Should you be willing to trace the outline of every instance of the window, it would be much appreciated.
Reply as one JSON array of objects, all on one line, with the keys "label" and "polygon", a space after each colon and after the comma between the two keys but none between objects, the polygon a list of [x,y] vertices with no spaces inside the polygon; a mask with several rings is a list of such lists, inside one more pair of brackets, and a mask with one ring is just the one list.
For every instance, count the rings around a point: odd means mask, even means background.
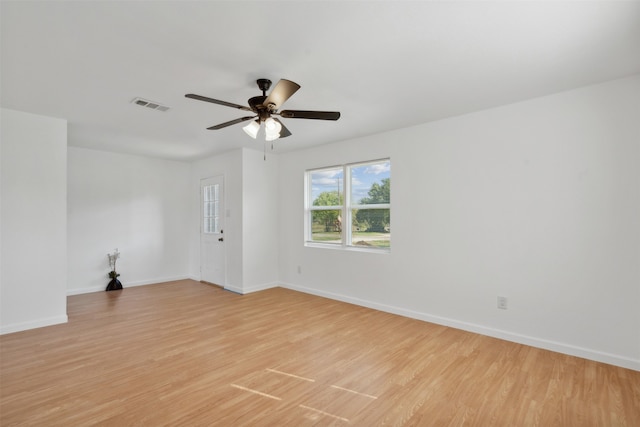
[{"label": "window", "polygon": [[390,159],[386,159],[362,163],[352,164],[307,171],[305,175],[305,239],[308,245],[333,247],[378,249],[389,250],[391,237],[390,220],[391,205],[390,200]]},{"label": "window", "polygon": [[203,221],[204,219],[203,229],[204,233],[220,233],[219,224],[219,184],[214,184],[212,185],[207,185],[203,187]]}]

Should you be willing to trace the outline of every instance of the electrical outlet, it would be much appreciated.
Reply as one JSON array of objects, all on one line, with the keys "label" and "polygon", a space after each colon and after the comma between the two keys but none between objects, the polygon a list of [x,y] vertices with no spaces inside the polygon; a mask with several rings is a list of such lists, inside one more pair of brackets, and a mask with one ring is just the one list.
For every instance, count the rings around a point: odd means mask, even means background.
[{"label": "electrical outlet", "polygon": [[297,273],[300,274],[301,274],[301,267],[299,264],[297,267]]},{"label": "electrical outlet", "polygon": [[508,309],[508,301],[507,297],[502,296],[498,296],[497,299],[497,308],[505,310]]}]

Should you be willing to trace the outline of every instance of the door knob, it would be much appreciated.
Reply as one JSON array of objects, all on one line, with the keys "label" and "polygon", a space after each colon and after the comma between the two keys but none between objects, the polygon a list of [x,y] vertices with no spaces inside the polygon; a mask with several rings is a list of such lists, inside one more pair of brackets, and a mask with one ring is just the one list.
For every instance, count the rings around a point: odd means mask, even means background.
[{"label": "door knob", "polygon": [[221,242],[225,240],[223,239],[225,238],[221,237],[217,240]]}]

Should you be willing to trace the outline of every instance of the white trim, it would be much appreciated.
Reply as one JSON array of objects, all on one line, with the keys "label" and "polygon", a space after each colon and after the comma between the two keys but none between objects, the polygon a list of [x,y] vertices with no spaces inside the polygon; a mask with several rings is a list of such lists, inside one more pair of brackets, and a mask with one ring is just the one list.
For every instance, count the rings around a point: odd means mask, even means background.
[{"label": "white trim", "polygon": [[335,243],[312,241],[306,241],[304,245],[305,247],[327,249],[334,249],[343,251],[362,252],[382,254],[387,254],[391,253],[391,247],[371,247],[352,245],[347,245],[345,246],[339,243]]},{"label": "white trim", "polygon": [[243,289],[239,287],[228,285],[227,287],[226,285],[223,289],[240,295],[244,295]]},{"label": "white trim", "polygon": [[[145,280],[130,282],[123,282],[123,288],[150,285],[162,283],[189,279],[199,281],[199,279],[197,279],[192,276],[174,276],[172,277],[168,277]],[[82,288],[68,289],[67,292],[67,296],[77,295],[82,294],[105,291],[109,280],[105,280],[105,285]]]},{"label": "white trim", "polygon": [[257,292],[278,287],[280,286],[280,282],[272,282],[256,285],[249,287],[225,286],[224,289],[241,295],[245,295],[250,293]]},{"label": "white trim", "polygon": [[354,204],[350,205],[351,209],[391,209],[391,204],[389,203],[385,203],[387,204]]},{"label": "white trim", "polygon": [[245,294],[250,293],[261,291],[278,287],[280,286],[280,282],[269,282],[271,283],[267,283],[255,285],[250,287],[244,288],[244,292]]},{"label": "white trim", "polygon": [[310,206],[309,209],[311,211],[320,211],[331,210],[342,211],[343,209],[343,205],[324,205],[322,206]]},{"label": "white trim", "polygon": [[349,303],[411,318],[458,329],[521,344],[578,357],[634,370],[640,372],[640,359],[634,359],[618,355],[568,344],[520,334],[488,327],[473,323],[464,322],[453,319],[374,302],[344,295],[296,285],[280,283],[281,287],[301,292]]},{"label": "white trim", "polygon": [[57,316],[39,319],[26,322],[16,323],[0,326],[0,335],[23,331],[32,329],[66,323],[68,322],[68,315],[60,315],[62,316]]}]

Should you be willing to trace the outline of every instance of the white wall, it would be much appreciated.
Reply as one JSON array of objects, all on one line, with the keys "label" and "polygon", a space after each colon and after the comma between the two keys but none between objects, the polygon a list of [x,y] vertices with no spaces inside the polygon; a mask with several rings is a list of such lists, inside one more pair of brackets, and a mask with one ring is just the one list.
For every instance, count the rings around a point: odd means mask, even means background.
[{"label": "white wall", "polygon": [[[439,323],[640,370],[640,140],[640,74],[629,78],[405,129],[280,156],[280,279],[289,287]],[[303,179],[304,169],[391,156],[392,165],[392,253],[375,254],[303,247]],[[497,310],[496,296],[508,296],[509,310]]]},{"label": "white wall", "polygon": [[107,255],[117,247],[122,254],[117,263],[117,269],[124,287],[181,279],[189,277],[189,234],[191,215],[190,198],[187,191],[190,184],[190,165],[186,163],[105,152],[73,147],[68,148],[68,272],[69,276],[68,293],[72,294],[104,290],[109,280],[107,275],[110,270]]},{"label": "white wall", "polygon": [[243,154],[243,180],[242,193],[243,201],[242,208],[243,226],[242,231],[243,247],[243,293],[250,292],[271,287],[278,285],[278,242],[279,238],[278,227],[279,209],[277,184],[278,162],[278,156],[268,152],[266,161],[262,152],[244,149]]},{"label": "white wall", "polygon": [[[107,253],[117,246],[123,254],[118,266],[125,287],[189,276],[199,280],[199,179],[222,174],[225,178],[227,289],[244,293],[281,283],[292,288],[507,339],[640,370],[640,177],[640,75],[629,78],[393,132],[270,157],[264,163],[261,153],[242,149],[190,164],[68,148],[68,247],[66,239],[66,122],[2,109],[0,299],[1,333],[65,321],[65,298],[68,261],[69,294],[103,289],[107,285]],[[392,252],[380,254],[303,247],[303,175],[305,169],[390,156],[392,163]],[[509,297],[509,310],[496,309],[497,295]],[[35,216],[43,203],[48,206],[46,225]]]},{"label": "white wall", "polygon": [[67,121],[2,108],[0,148],[1,154],[0,187],[1,201],[0,286],[0,333],[8,333],[43,326],[67,322],[66,301],[67,264],[66,241],[67,222],[66,213],[66,173]]}]

